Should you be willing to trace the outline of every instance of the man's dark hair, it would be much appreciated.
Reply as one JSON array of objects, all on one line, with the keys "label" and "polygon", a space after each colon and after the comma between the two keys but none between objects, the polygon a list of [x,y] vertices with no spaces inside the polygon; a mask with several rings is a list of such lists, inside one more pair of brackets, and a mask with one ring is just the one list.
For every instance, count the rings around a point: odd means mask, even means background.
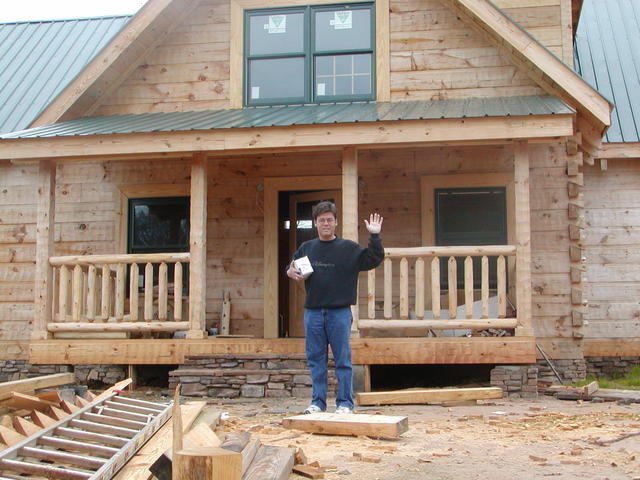
[{"label": "man's dark hair", "polygon": [[330,201],[322,201],[313,207],[312,212],[312,216],[314,223],[318,216],[324,213],[331,212],[336,220],[337,218],[337,209],[334,203]]}]

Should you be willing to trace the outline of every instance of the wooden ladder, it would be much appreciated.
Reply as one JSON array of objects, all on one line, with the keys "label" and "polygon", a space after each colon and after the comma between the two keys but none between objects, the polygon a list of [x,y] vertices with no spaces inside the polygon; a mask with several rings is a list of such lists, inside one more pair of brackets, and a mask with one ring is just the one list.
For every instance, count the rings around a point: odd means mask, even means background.
[{"label": "wooden ladder", "polygon": [[0,480],[31,479],[44,478],[62,480],[106,480],[111,478],[133,455],[171,416],[172,403],[165,404],[139,400],[126,397],[116,391],[106,395],[47,428],[29,437],[0,453]]}]

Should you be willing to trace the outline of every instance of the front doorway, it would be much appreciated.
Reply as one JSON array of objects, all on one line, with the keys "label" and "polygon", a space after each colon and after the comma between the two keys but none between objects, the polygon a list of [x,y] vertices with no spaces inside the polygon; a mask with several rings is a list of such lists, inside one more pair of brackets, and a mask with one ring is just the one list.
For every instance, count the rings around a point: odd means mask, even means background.
[{"label": "front doorway", "polygon": [[[340,190],[321,190],[323,191],[289,192],[283,192],[283,203],[289,203],[285,213],[285,234],[279,238],[279,242],[286,243],[287,249],[281,248],[280,251],[287,251],[287,256],[281,263],[286,266],[299,246],[303,243],[316,237],[317,233],[312,218],[312,207],[321,201],[328,200],[335,203],[341,213],[341,195]],[[285,277],[289,287],[280,290],[287,298],[281,298],[280,304],[286,313],[282,315],[286,337],[304,337],[303,314],[305,293],[304,284],[292,281]],[[337,235],[340,236],[340,221],[338,221]]]}]

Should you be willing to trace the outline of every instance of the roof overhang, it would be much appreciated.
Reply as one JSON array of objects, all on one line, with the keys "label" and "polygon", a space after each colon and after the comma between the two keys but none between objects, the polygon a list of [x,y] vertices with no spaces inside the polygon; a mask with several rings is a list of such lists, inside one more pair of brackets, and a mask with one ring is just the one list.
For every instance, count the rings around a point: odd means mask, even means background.
[{"label": "roof overhang", "polygon": [[117,156],[153,154],[164,155],[184,152],[203,151],[224,153],[269,150],[323,149],[348,146],[365,147],[443,143],[486,142],[496,141],[547,139],[574,135],[574,113],[563,114],[470,118],[450,118],[422,120],[383,121],[359,123],[317,124],[225,129],[86,135],[9,139],[0,140],[0,159],[18,160],[75,158],[89,159],[98,156]]},{"label": "roof overhang", "polygon": [[618,143],[602,143],[595,156],[595,158],[602,159],[635,159],[640,160],[640,142],[622,142]]}]

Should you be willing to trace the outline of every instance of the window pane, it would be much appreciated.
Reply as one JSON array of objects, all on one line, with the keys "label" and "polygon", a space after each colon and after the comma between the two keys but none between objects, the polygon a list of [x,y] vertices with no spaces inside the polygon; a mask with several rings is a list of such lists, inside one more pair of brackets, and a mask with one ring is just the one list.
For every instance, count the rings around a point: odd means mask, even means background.
[{"label": "window pane", "polygon": [[321,10],[315,12],[315,51],[332,51],[362,49],[367,49],[372,48],[371,43],[371,9],[351,9]]},{"label": "window pane", "polygon": [[179,251],[187,248],[189,240],[189,207],[188,198],[180,197],[173,199],[130,199],[131,230],[130,235],[130,253],[141,253],[154,249],[158,251]]},{"label": "window pane", "polygon": [[249,36],[250,40],[249,49],[249,55],[255,55],[304,52],[304,15],[301,11],[297,13],[282,13],[266,15],[251,15],[249,18]]},{"label": "window pane", "polygon": [[304,58],[300,57],[294,58],[251,60],[249,66],[249,76],[250,80],[248,96],[248,103],[254,102],[263,99],[290,98],[304,98]]},{"label": "window pane", "polygon": [[339,55],[319,56],[315,58],[316,71],[315,78],[315,88],[317,97],[334,95],[342,96],[359,95],[367,95],[372,93],[371,78],[371,54],[358,54],[356,55]]}]

